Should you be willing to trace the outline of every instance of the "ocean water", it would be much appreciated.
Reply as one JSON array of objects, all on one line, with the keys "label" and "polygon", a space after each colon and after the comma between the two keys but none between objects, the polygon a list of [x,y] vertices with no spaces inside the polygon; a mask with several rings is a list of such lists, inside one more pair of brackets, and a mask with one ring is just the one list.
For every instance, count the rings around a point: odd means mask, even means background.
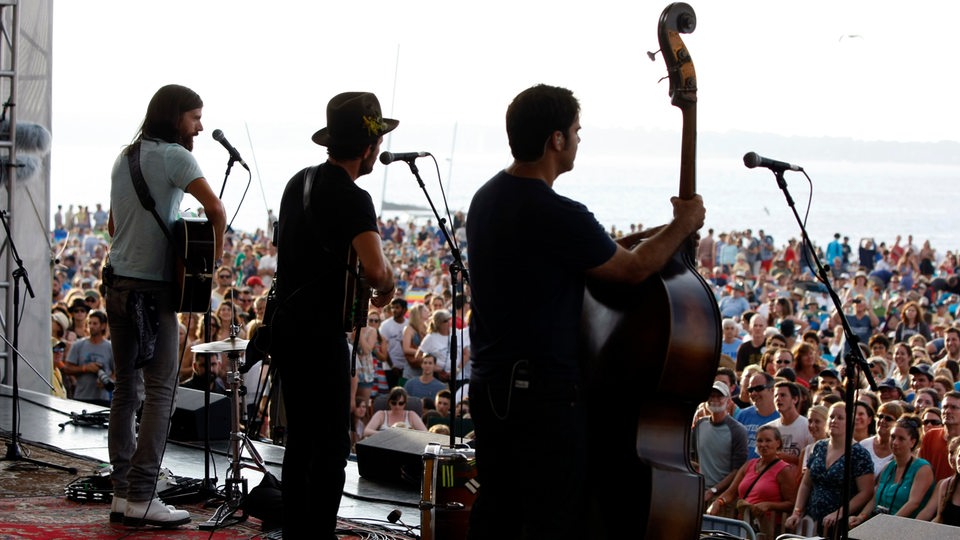
[{"label": "ocean water", "polygon": [[[848,237],[855,247],[863,237],[891,245],[898,234],[904,243],[911,234],[917,247],[928,239],[940,254],[960,248],[958,229],[960,166],[893,163],[822,162],[804,163],[810,181],[800,172],[787,172],[784,177],[788,191],[812,241],[825,247],[836,232]],[[666,223],[673,216],[669,199],[678,193],[679,163],[673,158],[590,156],[580,154],[574,170],[558,178],[554,185],[555,191],[586,204],[605,227],[627,230],[632,222],[646,227]],[[697,160],[697,187],[707,209],[706,229],[713,228],[715,232],[750,229],[772,235],[778,248],[792,238],[801,238],[801,227],[771,170],[745,168],[739,155],[730,159]],[[444,181],[450,210],[467,209],[472,193],[510,160],[492,160],[481,156],[467,157],[459,161]],[[366,184],[377,204],[383,195],[389,201],[428,206],[425,195],[404,165],[391,170],[384,194],[380,185]],[[443,209],[439,184],[428,181],[427,168],[421,163],[421,173],[434,204]],[[403,183],[403,175],[411,176],[409,182]]]},{"label": "ocean water", "polygon": [[[813,242],[825,246],[837,232],[848,237],[854,247],[866,236],[891,245],[897,235],[913,235],[915,246],[928,239],[939,254],[960,249],[957,187],[960,183],[960,165],[823,161],[803,163],[811,182],[800,172],[785,173],[787,188]],[[559,177],[553,186],[557,192],[586,204],[605,227],[628,231],[631,223],[648,227],[668,222],[673,214],[669,199],[678,192],[679,163],[676,157],[604,155],[581,151],[574,170]],[[706,227],[717,232],[750,229],[772,235],[778,247],[801,235],[799,224],[769,169],[745,169],[740,154],[729,158],[697,159],[697,186],[707,209]],[[423,190],[405,163],[379,165],[358,183],[369,192],[378,210],[383,200],[424,207],[429,215],[428,195],[440,212],[466,210],[476,189],[511,161],[508,153],[458,153],[455,162],[440,159],[436,167],[430,157],[416,160],[424,186]],[[237,212],[234,228],[250,232],[266,224],[266,208],[277,209],[287,177],[251,186],[245,199],[228,195],[242,190],[241,175],[234,174],[224,203],[230,216]],[[55,181],[51,189],[52,206],[74,201],[91,205],[109,200],[109,182],[98,187],[76,182]],[[388,212],[383,218],[411,219],[406,213]],[[186,195],[184,205],[194,202]],[[423,213],[413,219],[426,219]]]}]

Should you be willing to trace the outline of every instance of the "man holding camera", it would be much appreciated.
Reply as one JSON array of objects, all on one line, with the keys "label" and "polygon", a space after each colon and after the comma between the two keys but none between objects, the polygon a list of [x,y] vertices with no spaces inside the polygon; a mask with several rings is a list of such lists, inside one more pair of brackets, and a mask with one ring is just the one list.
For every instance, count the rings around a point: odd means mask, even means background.
[{"label": "man holding camera", "polygon": [[91,310],[86,320],[89,336],[79,339],[71,346],[64,367],[67,375],[75,375],[76,383],[73,399],[109,407],[114,383],[112,378],[114,370],[113,354],[111,344],[105,337],[107,329],[107,314],[101,310]]}]

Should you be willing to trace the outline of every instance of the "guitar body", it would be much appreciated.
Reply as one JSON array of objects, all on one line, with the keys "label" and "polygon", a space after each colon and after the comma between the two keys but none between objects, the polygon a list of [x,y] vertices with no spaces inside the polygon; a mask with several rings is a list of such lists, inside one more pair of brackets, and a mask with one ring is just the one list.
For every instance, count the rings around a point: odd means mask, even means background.
[{"label": "guitar body", "polygon": [[[625,517],[644,525],[643,539],[698,539],[701,531],[704,484],[702,477],[692,469],[689,457],[691,423],[698,405],[707,400],[719,362],[721,341],[721,317],[712,289],[696,269],[695,238],[690,238],[658,273],[636,287],[592,281],[587,283],[581,327],[584,359],[586,363],[588,413],[593,434],[596,469],[591,509],[596,539],[620,536],[619,524]],[[697,22],[692,8],[684,3],[672,3],[663,10],[659,26],[659,41],[670,79],[672,103],[683,111],[679,198],[688,199],[695,197],[696,81],[692,60],[678,34],[692,32]]]},{"label": "guitar body", "polygon": [[215,242],[213,226],[205,218],[193,217],[183,217],[175,222],[173,232],[175,243],[174,247],[183,257],[176,256],[175,278],[177,286],[176,298],[179,312],[192,313],[205,313],[209,308],[213,284]]}]

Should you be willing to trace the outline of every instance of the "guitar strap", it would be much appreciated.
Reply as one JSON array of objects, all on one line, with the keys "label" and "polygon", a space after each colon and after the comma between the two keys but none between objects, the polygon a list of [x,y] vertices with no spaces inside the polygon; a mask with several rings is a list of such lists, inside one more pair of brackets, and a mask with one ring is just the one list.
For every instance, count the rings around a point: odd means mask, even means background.
[{"label": "guitar strap", "polygon": [[[314,183],[317,171],[320,167],[315,165],[310,167],[306,170],[303,191],[303,209],[308,221],[312,222],[314,221],[310,202],[312,194],[312,190]],[[347,272],[353,277],[359,281],[361,277],[357,271],[348,264],[344,264]],[[319,246],[326,254],[333,258],[334,254],[324,243]]]},{"label": "guitar strap", "polygon": [[[303,192],[303,206],[305,215],[309,222],[314,221],[310,203],[312,195],[312,190],[319,166],[315,165],[308,168],[305,173]],[[361,326],[359,319],[355,317],[354,336],[351,357],[351,377],[356,376],[356,368]],[[352,268],[350,264],[344,263],[346,270],[357,282],[357,287],[364,287],[362,278],[356,269]],[[360,296],[358,293],[353,300],[354,304],[353,312],[358,313]],[[333,253],[326,245],[322,244],[320,246],[323,251],[332,258],[336,258]]]},{"label": "guitar strap", "polygon": [[746,498],[763,475],[775,464],[781,460],[778,458],[770,462],[757,476],[751,484],[743,495],[742,499],[746,499]]},{"label": "guitar strap", "polygon": [[[171,233],[164,222],[155,209],[156,204],[150,193],[149,189],[145,181],[140,164],[140,150],[141,146],[139,142],[133,145],[127,155],[132,181],[138,197],[143,207],[151,213],[171,245],[176,245]],[[183,254],[175,251],[177,256],[186,262]]]}]

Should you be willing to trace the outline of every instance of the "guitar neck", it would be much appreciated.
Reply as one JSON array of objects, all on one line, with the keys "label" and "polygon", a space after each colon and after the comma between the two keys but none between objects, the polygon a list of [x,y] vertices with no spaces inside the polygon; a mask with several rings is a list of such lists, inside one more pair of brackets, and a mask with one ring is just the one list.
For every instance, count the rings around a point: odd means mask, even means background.
[{"label": "guitar neck", "polygon": [[369,290],[363,279],[363,268],[359,261],[357,253],[351,245],[348,253],[347,264],[348,271],[346,271],[343,305],[343,322],[345,331],[350,331],[366,325],[367,306],[369,302]]}]

